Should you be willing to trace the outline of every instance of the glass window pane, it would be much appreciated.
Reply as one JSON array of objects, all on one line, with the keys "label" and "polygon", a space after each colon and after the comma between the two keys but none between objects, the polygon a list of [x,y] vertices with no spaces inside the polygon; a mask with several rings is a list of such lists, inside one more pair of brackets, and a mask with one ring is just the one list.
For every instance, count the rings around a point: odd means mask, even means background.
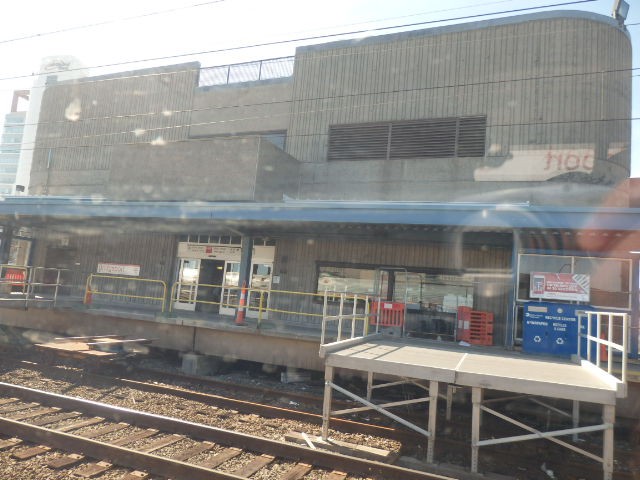
[{"label": "glass window pane", "polygon": [[322,293],[326,291],[330,291],[363,294],[373,294],[375,270],[371,269],[367,269],[331,266],[320,266],[319,271],[317,287],[317,292]]},{"label": "glass window pane", "polygon": [[586,257],[575,257],[575,273],[586,274],[590,276],[590,304],[594,306],[613,308],[624,308],[626,309],[630,307],[630,261],[621,259],[600,258]]}]

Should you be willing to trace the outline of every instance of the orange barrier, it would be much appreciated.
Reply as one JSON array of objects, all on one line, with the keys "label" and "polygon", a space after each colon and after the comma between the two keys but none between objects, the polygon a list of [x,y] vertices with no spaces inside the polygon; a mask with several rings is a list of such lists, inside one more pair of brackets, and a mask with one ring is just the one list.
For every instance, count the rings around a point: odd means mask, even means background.
[{"label": "orange barrier", "polygon": [[373,314],[371,317],[371,324],[376,324],[376,315],[379,314],[378,325],[384,327],[401,327],[404,325],[405,317],[405,303],[385,301],[379,302],[374,301],[372,304],[371,313]]},{"label": "orange barrier", "polygon": [[493,344],[493,312],[475,311],[468,307],[458,307],[458,313],[456,335],[456,340],[467,342],[471,344],[489,346]]}]

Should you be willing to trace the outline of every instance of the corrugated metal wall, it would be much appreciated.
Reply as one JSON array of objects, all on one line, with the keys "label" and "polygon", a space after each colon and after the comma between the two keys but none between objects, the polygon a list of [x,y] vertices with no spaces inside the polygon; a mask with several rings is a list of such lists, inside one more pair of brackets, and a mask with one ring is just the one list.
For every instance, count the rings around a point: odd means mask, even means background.
[{"label": "corrugated metal wall", "polygon": [[[140,265],[140,276],[131,278],[161,280],[166,282],[169,289],[174,275],[174,265],[177,243],[175,235],[153,234],[136,234],[117,231],[93,235],[70,236],[67,249],[74,262],[67,267],[71,269],[63,275],[65,287],[64,293],[82,297],[88,275],[97,273],[98,263],[108,263]],[[56,240],[48,241],[46,233],[42,233],[42,237],[38,240],[33,258],[33,265],[46,265],[51,260],[46,258],[48,247],[60,245]],[[127,287],[129,293],[142,296],[161,296],[161,290],[158,285],[145,282],[135,282]],[[160,302],[154,300],[104,296],[97,295],[96,299],[103,303],[127,303],[160,306]]]},{"label": "corrugated metal wall", "polygon": [[[500,165],[514,149],[572,149],[579,145],[595,146],[596,166],[589,182],[608,186],[628,176],[630,157],[630,122],[622,119],[631,118],[630,43],[626,35],[610,24],[583,18],[552,18],[532,20],[521,22],[453,32],[449,29],[435,29],[300,49],[296,57],[291,125],[288,152],[307,164],[303,172],[301,195],[307,198],[356,198],[445,200],[477,198],[508,186],[507,182],[473,181],[476,170],[483,167],[493,168]],[[389,162],[379,160],[327,162],[327,136],[330,125],[430,118],[455,117],[487,114],[487,156],[483,159],[417,159]],[[521,188],[521,194],[508,192],[509,197],[530,200],[524,189],[533,186],[521,181],[512,183],[512,189]],[[609,147],[621,145],[627,151],[612,158]],[[546,197],[533,195],[536,201],[544,202]],[[573,201],[584,202],[584,193]]]},{"label": "corrugated metal wall", "polygon": [[86,195],[103,194],[103,189],[109,180],[109,174],[111,149],[103,147],[129,143],[149,143],[159,137],[168,142],[187,138],[190,115],[200,64],[192,63],[168,67],[123,73],[116,76],[97,77],[51,85],[44,92],[31,176],[30,194]]},{"label": "corrugated metal wall", "polygon": [[[280,276],[280,283],[276,289],[312,292],[316,292],[318,279],[317,262],[374,266],[392,266],[421,269],[446,269],[470,272],[474,279],[474,308],[494,312],[496,320],[495,344],[502,344],[508,304],[508,293],[511,288],[511,248],[486,245],[464,245],[454,237],[451,243],[436,243],[427,237],[422,241],[399,241],[379,239],[335,239],[310,236],[306,238],[279,238],[276,249],[275,274]],[[321,313],[321,305],[303,297],[292,305],[288,299],[287,309]],[[287,321],[305,324],[319,324],[319,318],[290,315],[282,317]],[[278,296],[274,295],[272,307],[277,308]]]}]

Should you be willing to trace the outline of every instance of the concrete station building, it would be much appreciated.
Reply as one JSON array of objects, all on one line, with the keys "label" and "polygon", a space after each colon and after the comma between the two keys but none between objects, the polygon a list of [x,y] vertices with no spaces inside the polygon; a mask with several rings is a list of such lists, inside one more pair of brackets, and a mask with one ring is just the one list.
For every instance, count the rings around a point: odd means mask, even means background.
[{"label": "concrete station building", "polygon": [[[27,196],[0,201],[5,265],[14,251],[26,252],[15,265],[29,267],[35,285],[30,305],[52,308],[23,310],[24,299],[5,302],[2,324],[73,335],[119,333],[151,337],[157,347],[291,367],[322,370],[318,342],[325,290],[375,295],[407,305],[404,331],[412,336],[454,341],[458,306],[493,314],[492,346],[512,349],[521,346],[525,304],[531,301],[530,273],[578,274],[590,278],[589,306],[631,314],[631,356],[638,357],[639,214],[629,178],[631,126],[631,47],[628,31],[613,19],[589,13],[554,11],[297,48],[295,57],[211,68],[189,63],[65,81],[51,77],[43,93]],[[246,326],[236,326],[236,311],[243,283],[249,286]],[[638,406],[630,401],[625,414],[639,416]]]}]

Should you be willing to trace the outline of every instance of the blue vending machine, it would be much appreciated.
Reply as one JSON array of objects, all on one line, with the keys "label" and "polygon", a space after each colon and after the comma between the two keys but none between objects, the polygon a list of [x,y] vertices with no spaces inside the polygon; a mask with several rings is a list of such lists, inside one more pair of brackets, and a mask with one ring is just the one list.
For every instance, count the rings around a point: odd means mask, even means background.
[{"label": "blue vending machine", "polygon": [[567,357],[577,353],[578,337],[578,315],[582,315],[590,306],[571,304],[540,302],[529,302],[524,307],[523,340],[523,351],[529,353],[555,355]]}]

